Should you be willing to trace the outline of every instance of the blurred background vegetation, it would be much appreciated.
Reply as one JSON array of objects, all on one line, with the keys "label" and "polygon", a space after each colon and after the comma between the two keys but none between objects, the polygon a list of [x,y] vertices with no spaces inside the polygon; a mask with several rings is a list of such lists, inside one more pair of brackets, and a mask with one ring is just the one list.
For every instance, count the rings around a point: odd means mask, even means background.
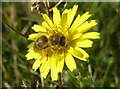
[{"label": "blurred background vegetation", "polygon": [[[27,52],[27,46],[31,42],[27,40],[28,35],[33,32],[31,28],[35,23],[40,24],[43,20],[40,14],[37,13],[49,13],[50,16],[52,16],[52,12],[50,9],[55,5],[59,8],[61,12],[66,8],[72,8],[74,4],[78,4],[79,6],[77,14],[82,14],[87,11],[89,11],[92,15],[93,16],[89,19],[94,19],[96,20],[98,24],[91,30],[96,31],[97,31],[101,33],[101,38],[98,40],[94,40],[94,42],[93,47],[89,49],[85,49],[90,55],[88,62],[85,62],[75,59],[78,69],[76,70],[72,73],[66,68],[65,67],[62,75],[63,83],[63,87],[68,87],[72,89],[72,87],[77,87],[75,88],[84,87],[119,87],[120,82],[119,81],[120,79],[118,75],[120,74],[119,67],[119,61],[120,43],[120,27],[119,29],[120,23],[120,2],[64,2],[58,3],[56,2],[46,3],[50,5],[46,7],[45,8],[44,3],[39,3],[40,5],[39,11],[35,11],[31,12],[31,3],[27,2],[3,2],[2,5],[2,18],[5,22],[2,22],[2,63],[1,61],[2,67],[2,86],[5,87],[13,87],[17,86],[22,87],[41,87],[41,79],[39,76],[39,72],[34,72],[31,68],[34,61],[34,60],[27,61],[25,55]],[[49,89],[49,87],[58,87],[58,82],[52,82],[49,74],[47,78],[44,82],[45,84],[44,86]],[[15,29],[15,31],[12,29],[7,25],[5,23],[9,24],[9,25]]]}]

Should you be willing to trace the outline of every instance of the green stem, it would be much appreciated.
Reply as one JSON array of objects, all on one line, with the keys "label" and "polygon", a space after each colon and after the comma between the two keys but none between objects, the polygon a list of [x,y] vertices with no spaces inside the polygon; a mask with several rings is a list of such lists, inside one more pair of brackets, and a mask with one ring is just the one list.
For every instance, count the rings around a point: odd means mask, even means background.
[{"label": "green stem", "polygon": [[108,66],[107,66],[103,79],[103,83],[102,81],[101,87],[103,87],[104,83],[107,78],[107,75],[111,66],[113,61],[111,57],[108,62]]},{"label": "green stem", "polygon": [[7,25],[7,26],[18,34],[26,38],[27,38],[27,36],[23,34],[17,30],[16,30],[8,24],[5,20],[0,18],[3,23]]},{"label": "green stem", "polygon": [[41,80],[41,83],[42,89],[44,89],[45,85],[44,78],[40,76]]},{"label": "green stem", "polygon": [[58,73],[58,76],[59,80],[58,78],[59,84],[59,89],[62,89],[62,73]]}]

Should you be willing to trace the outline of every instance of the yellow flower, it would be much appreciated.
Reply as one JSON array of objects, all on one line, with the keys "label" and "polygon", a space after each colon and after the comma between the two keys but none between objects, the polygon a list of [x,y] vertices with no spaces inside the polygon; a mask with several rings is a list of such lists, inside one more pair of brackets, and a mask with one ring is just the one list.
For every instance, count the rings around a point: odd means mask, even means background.
[{"label": "yellow flower", "polygon": [[65,63],[70,71],[72,71],[77,68],[74,59],[74,57],[80,60],[86,61],[89,56],[83,49],[83,48],[87,48],[92,47],[93,41],[90,40],[93,39],[98,39],[100,34],[97,32],[86,32],[89,30],[97,24],[95,20],[86,21],[92,15],[87,12],[80,16],[79,14],[75,19],[76,10],[77,12],[78,5],[73,5],[75,6],[71,9],[65,9],[61,15],[60,12],[56,7],[54,8],[53,9],[53,20],[50,19],[47,14],[43,14],[44,23],[43,21],[42,24],[43,25],[35,25],[31,28],[37,33],[30,34],[28,39],[33,41],[28,47],[29,49],[27,55],[26,53],[27,60],[33,59],[34,57],[35,61],[32,68],[35,72],[39,67],[41,75],[45,79],[48,74],[50,70],[51,74],[51,77],[53,81],[58,79],[58,73],[63,71],[64,63]]}]

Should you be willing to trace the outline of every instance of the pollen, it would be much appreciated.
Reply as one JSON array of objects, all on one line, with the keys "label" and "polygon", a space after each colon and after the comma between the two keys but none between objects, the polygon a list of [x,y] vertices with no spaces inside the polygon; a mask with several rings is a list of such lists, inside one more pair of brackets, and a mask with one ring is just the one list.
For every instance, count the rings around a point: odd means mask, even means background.
[{"label": "pollen", "polygon": [[42,54],[43,57],[48,57],[48,52],[46,50],[42,50],[41,54]]}]

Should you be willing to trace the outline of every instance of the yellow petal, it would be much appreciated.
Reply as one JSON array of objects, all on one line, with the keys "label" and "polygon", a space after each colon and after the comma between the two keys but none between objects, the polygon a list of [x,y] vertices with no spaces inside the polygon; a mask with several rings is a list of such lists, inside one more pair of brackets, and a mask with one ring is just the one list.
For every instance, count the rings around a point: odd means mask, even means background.
[{"label": "yellow petal", "polygon": [[42,27],[43,26],[37,25],[35,25],[31,28],[36,32],[46,32],[47,30]]},{"label": "yellow petal", "polygon": [[55,24],[58,28],[61,18],[60,15],[60,11],[55,7],[54,9],[53,7],[53,18],[54,26]]},{"label": "yellow petal", "polygon": [[64,56],[62,59],[58,60],[57,65],[58,71],[61,72],[62,72],[64,65]]},{"label": "yellow petal", "polygon": [[79,39],[81,37],[82,33],[78,33],[74,35],[72,40],[77,39]]},{"label": "yellow petal", "polygon": [[81,39],[99,39],[101,37],[99,35],[101,34],[97,32],[87,32],[89,33],[84,33],[81,37]]},{"label": "yellow petal", "polygon": [[51,29],[53,28],[53,23],[51,19],[49,18],[47,14],[44,14],[43,17],[44,19]]},{"label": "yellow petal", "polygon": [[69,9],[65,9],[62,14],[61,23],[61,28],[62,28],[61,32],[66,36],[68,35],[68,28],[69,28],[68,24],[68,20],[69,14],[71,11],[71,9],[67,10]]},{"label": "yellow petal", "polygon": [[46,78],[46,77],[48,74],[51,68],[53,61],[54,63],[54,58],[49,58],[47,59],[48,61],[47,60],[43,66],[42,64],[40,69],[42,74],[41,76],[45,78]]},{"label": "yellow petal", "polygon": [[42,60],[40,56],[39,58],[37,58],[32,67],[32,68],[35,72],[40,66],[40,64],[43,62],[41,62],[43,59]]},{"label": "yellow petal", "polygon": [[33,51],[34,42],[31,43],[26,47],[29,48],[27,52],[31,51],[32,50]]},{"label": "yellow petal", "polygon": [[41,55],[39,54],[34,52],[34,50],[29,51],[26,55],[27,59],[28,60],[35,58],[37,58]]},{"label": "yellow petal", "polygon": [[74,48],[79,45],[78,43],[82,41],[79,37],[78,39],[73,39],[69,41],[69,47],[70,45],[73,49]]},{"label": "yellow petal", "polygon": [[68,18],[67,24],[68,22],[68,26],[69,28],[75,16],[78,6],[79,5],[74,5],[71,11],[70,12],[69,14],[68,12],[68,17],[67,20]]},{"label": "yellow petal", "polygon": [[42,65],[40,67],[40,71],[41,73],[44,72],[45,65],[47,64],[47,59],[45,59],[42,63]]},{"label": "yellow petal", "polygon": [[38,37],[38,33],[32,33],[34,34],[30,34],[28,38],[28,40],[34,40]]},{"label": "yellow petal", "polygon": [[65,57],[65,62],[69,70],[72,71],[75,69],[76,69],[76,64],[73,57],[70,53],[67,53]]},{"label": "yellow petal", "polygon": [[79,14],[76,19],[70,29],[70,32],[74,31],[75,29],[87,20],[87,19],[92,15],[88,13],[90,12],[87,12],[81,16],[80,18]]},{"label": "yellow petal", "polygon": [[33,42],[29,44],[27,48],[32,49],[33,49],[34,42]]},{"label": "yellow petal", "polygon": [[47,29],[52,30],[52,29],[46,22],[42,22],[42,26],[46,28]]},{"label": "yellow petal", "polygon": [[58,72],[56,63],[56,59],[55,58],[53,64],[52,62],[51,71],[51,75],[52,81],[53,81],[57,80],[58,76]]},{"label": "yellow petal", "polygon": [[62,14],[62,15],[67,14],[71,11],[71,9],[67,10],[69,9],[65,9]]},{"label": "yellow petal", "polygon": [[80,22],[79,18],[80,20],[80,16],[79,14],[73,23],[70,29],[69,29],[71,33],[74,29],[77,29],[75,28],[79,26],[79,20]]},{"label": "yellow petal", "polygon": [[75,49],[74,49],[71,47],[68,49],[66,50],[75,57],[81,60],[86,61],[87,59],[85,58],[88,58],[84,55],[87,55],[83,53],[83,49],[81,53],[81,50]]},{"label": "yellow petal", "polygon": [[46,78],[50,70],[50,68],[48,66],[47,69],[43,72],[41,72],[41,77]]},{"label": "yellow petal", "polygon": [[97,24],[95,20],[92,20],[88,22],[89,21],[87,21],[78,27],[76,30],[81,33],[85,32],[89,30]]},{"label": "yellow petal", "polygon": [[84,50],[79,47],[74,48],[83,54],[83,58],[88,58],[89,56]]},{"label": "yellow petal", "polygon": [[67,21],[67,13],[66,13],[62,15],[61,23],[61,27],[63,30],[64,32],[65,30],[65,29]]},{"label": "yellow petal", "polygon": [[78,42],[77,41],[77,45],[78,47],[87,48],[92,47],[93,41],[86,39],[87,40],[82,40]]}]

